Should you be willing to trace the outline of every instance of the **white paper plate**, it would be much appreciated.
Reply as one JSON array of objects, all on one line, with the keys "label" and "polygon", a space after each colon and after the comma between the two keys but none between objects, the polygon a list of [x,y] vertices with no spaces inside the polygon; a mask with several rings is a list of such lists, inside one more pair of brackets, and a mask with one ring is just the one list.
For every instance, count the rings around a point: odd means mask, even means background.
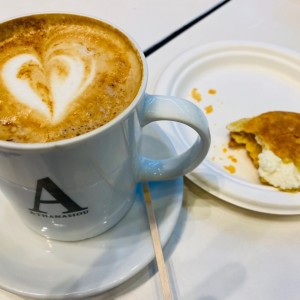
[{"label": "white paper plate", "polygon": [[[300,214],[300,193],[293,193],[281,192],[274,188],[262,185],[259,181],[257,171],[253,166],[245,151],[228,149],[229,136],[226,127],[229,123],[244,117],[251,117],[264,112],[278,110],[300,112],[300,55],[292,51],[271,45],[251,42],[229,41],[215,43],[192,49],[180,55],[168,66],[159,79],[154,93],[172,95],[188,99],[196,104],[205,111],[211,107],[213,111],[207,114],[212,136],[212,145],[207,157],[203,163],[188,175],[191,180],[212,194],[226,201],[245,208],[262,212],[278,214]],[[161,126],[175,141],[176,150],[180,152],[193,142],[195,138],[194,133],[185,126],[164,121]],[[203,100],[197,102],[192,95],[192,89],[197,89]],[[235,173],[231,173],[223,167],[235,167]]]},{"label": "white paper plate", "polygon": [[[0,196],[0,288],[24,296],[35,298],[53,299],[82,298],[102,292],[118,285],[137,273],[153,259],[154,255],[146,213],[140,189],[137,193],[135,203],[126,216],[114,227],[100,236],[79,242],[61,242],[48,240],[34,233],[25,227],[2,194]],[[182,177],[171,181],[149,183],[162,244],[165,245],[171,234],[176,224],[182,204],[183,186]],[[149,125],[145,129],[145,136],[142,146],[144,153],[154,158],[164,158],[173,153],[175,149],[158,126]]]}]

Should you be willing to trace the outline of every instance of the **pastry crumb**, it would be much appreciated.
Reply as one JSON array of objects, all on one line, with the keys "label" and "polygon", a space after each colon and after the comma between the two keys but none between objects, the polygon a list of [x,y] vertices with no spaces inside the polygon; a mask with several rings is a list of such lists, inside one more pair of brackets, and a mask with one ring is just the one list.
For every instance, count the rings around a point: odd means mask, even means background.
[{"label": "pastry crumb", "polygon": [[237,157],[236,159],[233,155],[229,155],[228,158],[229,159],[234,163],[237,163]]},{"label": "pastry crumb", "polygon": [[218,92],[214,89],[209,89],[208,92],[210,95],[214,95]]},{"label": "pastry crumb", "polygon": [[192,98],[198,102],[200,102],[202,99],[201,95],[198,89],[197,88],[193,88],[191,92],[191,94]]},{"label": "pastry crumb", "polygon": [[232,165],[227,165],[229,166],[224,166],[224,169],[228,171],[229,173],[234,174],[236,172],[236,168]]},{"label": "pastry crumb", "polygon": [[211,105],[207,106],[204,108],[204,109],[207,115],[208,114],[209,114],[213,112],[213,106]]}]

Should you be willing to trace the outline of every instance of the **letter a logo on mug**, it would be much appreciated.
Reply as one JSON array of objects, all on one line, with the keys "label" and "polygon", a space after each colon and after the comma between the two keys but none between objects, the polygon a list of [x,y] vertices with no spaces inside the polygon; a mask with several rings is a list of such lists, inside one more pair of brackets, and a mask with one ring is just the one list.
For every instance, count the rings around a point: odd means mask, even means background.
[{"label": "letter a logo on mug", "polygon": [[[68,210],[61,212],[64,214],[78,212],[89,209],[86,207],[82,208],[75,202],[56,185],[50,178],[46,177],[47,178],[39,179],[37,182],[36,192],[34,202],[34,207],[28,210],[33,212],[47,214],[47,212],[40,209],[41,204],[49,205],[59,204]],[[41,199],[43,189],[53,196],[55,200]]]}]

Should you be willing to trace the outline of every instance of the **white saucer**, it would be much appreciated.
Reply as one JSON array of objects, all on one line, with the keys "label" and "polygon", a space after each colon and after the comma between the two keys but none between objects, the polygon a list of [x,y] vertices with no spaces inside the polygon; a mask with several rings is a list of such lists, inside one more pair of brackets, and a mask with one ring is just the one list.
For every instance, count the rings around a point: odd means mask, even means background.
[{"label": "white saucer", "polygon": [[[207,157],[201,165],[188,175],[191,180],[212,194],[233,204],[256,211],[275,214],[300,214],[300,193],[293,193],[281,192],[274,188],[263,185],[259,182],[257,171],[246,154],[245,150],[234,150],[228,149],[229,134],[225,126],[233,121],[246,117],[251,117],[267,111],[279,110],[300,112],[300,57],[298,53],[272,45],[244,41],[227,41],[194,48],[180,55],[168,66],[159,79],[154,93],[172,95],[188,99],[205,111],[210,106],[213,110],[207,116],[212,136],[212,144]],[[164,122],[161,126],[174,142],[176,150],[180,152],[193,143],[196,134],[184,125]],[[195,87],[203,99],[199,102],[192,95],[192,91]],[[235,167],[235,173],[229,173],[224,167]],[[237,158],[237,162],[232,161]]]},{"label": "white saucer", "polygon": [[[139,190],[134,204],[129,212],[115,227],[98,237],[79,242],[63,242],[51,241],[37,235],[25,227],[2,194],[0,202],[0,288],[26,297],[50,299],[85,297],[99,293],[114,287],[125,281],[145,267],[154,257],[148,223],[140,189]],[[165,245],[171,234],[177,221],[181,207],[183,194],[183,181],[181,178],[164,182],[150,182],[150,188],[161,238],[162,245]],[[174,149],[171,143],[158,126],[148,125],[145,129],[145,137],[142,147],[144,153],[154,158],[164,158],[173,153]]]}]

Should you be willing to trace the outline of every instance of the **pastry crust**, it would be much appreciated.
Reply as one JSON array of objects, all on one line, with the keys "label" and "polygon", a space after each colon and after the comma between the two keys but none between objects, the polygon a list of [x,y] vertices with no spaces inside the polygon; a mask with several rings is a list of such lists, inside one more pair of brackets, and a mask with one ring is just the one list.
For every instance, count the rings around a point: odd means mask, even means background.
[{"label": "pastry crust", "polygon": [[[229,124],[227,128],[230,132],[230,139],[229,146],[233,148],[241,147],[245,147],[255,167],[258,169],[260,168],[260,155],[263,151],[268,150],[281,159],[283,164],[288,164],[292,163],[300,175],[300,114],[295,112],[275,111],[267,112],[252,118],[246,118],[238,120]],[[273,185],[270,181],[260,175],[261,182]],[[279,186],[276,187],[284,190],[286,189]],[[294,189],[296,190],[300,190],[300,186]]]}]

